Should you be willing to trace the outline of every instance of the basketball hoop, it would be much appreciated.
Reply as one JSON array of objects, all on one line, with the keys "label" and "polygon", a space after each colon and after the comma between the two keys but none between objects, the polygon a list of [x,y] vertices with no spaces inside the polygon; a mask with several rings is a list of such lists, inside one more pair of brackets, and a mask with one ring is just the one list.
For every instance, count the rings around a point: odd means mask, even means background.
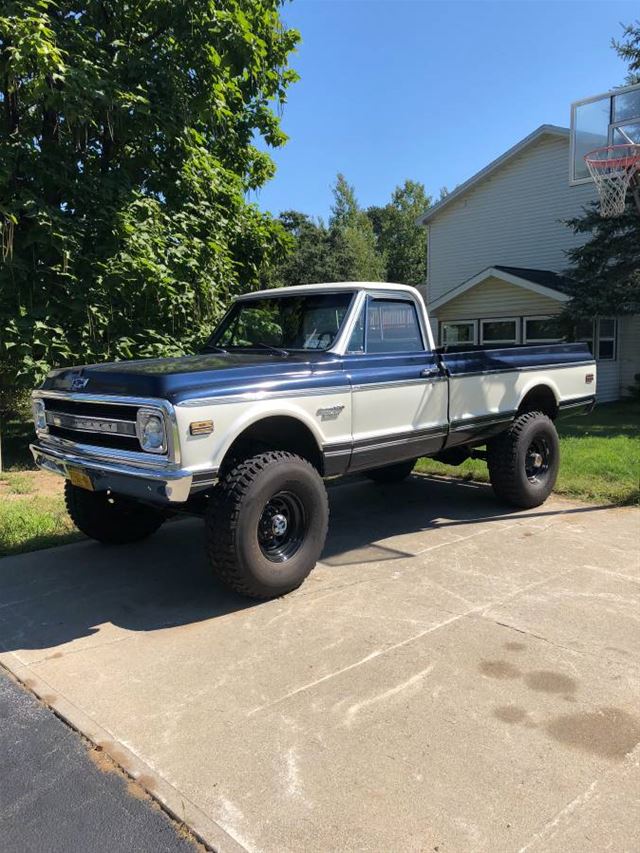
[{"label": "basketball hoop", "polygon": [[600,212],[602,217],[607,218],[619,216],[625,211],[627,192],[631,188],[637,205],[640,212],[640,144],[625,144],[598,148],[583,157],[593,179],[600,197]]}]

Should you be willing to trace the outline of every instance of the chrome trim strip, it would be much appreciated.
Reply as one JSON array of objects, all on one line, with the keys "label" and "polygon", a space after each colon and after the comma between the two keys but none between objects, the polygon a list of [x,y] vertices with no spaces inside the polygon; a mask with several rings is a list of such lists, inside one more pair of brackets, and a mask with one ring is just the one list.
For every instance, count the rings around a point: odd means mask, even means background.
[{"label": "chrome trim strip", "polygon": [[142,470],[137,467],[88,459],[84,457],[69,453],[64,453],[32,443],[30,449],[36,464],[40,467],[66,477],[68,465],[84,468],[102,475],[109,474],[131,478],[137,481],[141,480],[165,487],[165,497],[168,502],[183,502],[187,500],[190,492],[193,476],[191,472],[183,469],[155,471],[146,469]]},{"label": "chrome trim strip", "polygon": [[[554,370],[585,366],[595,366],[595,361],[583,361],[581,362],[575,362],[544,364],[520,367],[516,366],[505,368],[469,371],[461,373],[451,372],[449,378],[454,379],[472,376],[477,377],[485,375],[501,373],[516,373],[532,371]],[[443,358],[443,362],[449,371],[451,371],[451,365],[446,364],[446,354]]]},{"label": "chrome trim strip", "polygon": [[[71,413],[59,411],[45,410],[45,417],[48,425],[68,430],[99,435],[113,435],[136,438],[136,422],[127,420],[97,416],[83,415],[75,415]],[[107,424],[115,424],[116,430],[106,429],[82,427],[75,425],[72,426],[69,422],[75,423],[80,422],[89,422]],[[60,419],[61,423],[56,423],[56,419]],[[121,425],[128,425],[128,429]]]},{"label": "chrome trim strip", "polygon": [[351,385],[346,385],[315,389],[309,388],[294,390],[286,390],[274,391],[264,390],[252,392],[239,392],[238,394],[215,397],[201,398],[179,402],[176,407],[187,408],[205,406],[220,403],[258,402],[262,400],[285,397],[297,397],[301,396],[310,397],[321,396],[333,394],[349,394],[351,390]]},{"label": "chrome trim strip", "polygon": [[359,392],[371,390],[385,389],[391,386],[396,387],[412,386],[416,384],[424,385],[442,381],[446,381],[447,377],[443,375],[442,376],[426,377],[419,377],[415,379],[391,380],[367,384],[360,384],[352,386],[353,392]]},{"label": "chrome trim strip", "polygon": [[395,439],[383,440],[380,442],[371,444],[354,446],[353,453],[369,452],[372,450],[383,449],[405,444],[410,444],[418,442],[422,442],[429,439],[435,439],[443,437],[447,435],[447,431],[442,431],[436,432],[434,431],[407,438],[406,437]]},{"label": "chrome trim strip", "polygon": [[451,433],[472,428],[476,428],[480,429],[486,426],[491,426],[502,423],[508,423],[514,419],[516,412],[509,412],[494,417],[488,416],[477,416],[462,420],[457,420],[452,422],[450,428]]}]

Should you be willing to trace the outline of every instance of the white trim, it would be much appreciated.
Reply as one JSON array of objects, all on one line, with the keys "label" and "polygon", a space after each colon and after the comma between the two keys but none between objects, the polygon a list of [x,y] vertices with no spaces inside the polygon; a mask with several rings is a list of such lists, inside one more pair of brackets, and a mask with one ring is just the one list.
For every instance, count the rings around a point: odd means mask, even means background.
[{"label": "white trim", "polygon": [[515,326],[515,337],[510,339],[493,340],[486,342],[492,344],[519,344],[521,339],[520,321],[521,317],[515,316],[517,317],[506,317],[484,318],[480,318],[479,323],[479,337],[481,346],[485,343],[484,338],[484,325],[488,323],[512,322]]},{"label": "white trim", "polygon": [[527,315],[522,317],[523,324],[522,335],[523,344],[534,343],[552,343],[559,342],[562,338],[529,338],[527,334],[527,322],[530,320],[536,321],[541,320],[557,320],[559,315]]},{"label": "white trim", "polygon": [[[595,357],[597,361],[610,362],[618,362],[618,326],[617,317],[609,317],[598,317],[596,322],[597,328],[597,335],[594,335],[594,347],[596,351]],[[611,341],[613,344],[613,356],[602,358],[600,355],[600,345],[601,341]],[[613,335],[607,335],[603,336],[600,331],[602,321],[613,321]]]},{"label": "white trim", "polygon": [[429,310],[433,311],[481,283],[487,279],[493,277],[543,296],[551,298],[562,303],[569,302],[570,296],[542,285],[536,284],[528,280],[503,271],[493,267],[489,267],[441,296],[429,304]]},{"label": "white trim", "polygon": [[459,325],[473,325],[473,337],[472,344],[477,346],[478,340],[478,319],[462,319],[460,320],[451,320],[439,321],[438,331],[440,344],[442,346],[446,345],[446,343],[443,339],[442,331],[444,326]]},{"label": "white trim", "polygon": [[520,153],[530,145],[545,135],[561,137],[570,137],[570,128],[547,124],[543,124],[526,137],[517,143],[470,178],[452,191],[440,201],[416,219],[416,224],[425,225],[446,206],[455,200],[482,180],[490,175],[513,157]]}]

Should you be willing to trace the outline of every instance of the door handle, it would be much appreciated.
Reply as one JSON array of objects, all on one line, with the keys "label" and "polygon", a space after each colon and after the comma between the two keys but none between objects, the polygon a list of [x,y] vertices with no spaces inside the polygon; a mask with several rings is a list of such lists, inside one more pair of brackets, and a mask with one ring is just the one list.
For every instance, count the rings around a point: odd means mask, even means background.
[{"label": "door handle", "polygon": [[440,370],[437,368],[426,368],[420,371],[420,376],[423,378],[432,378],[440,375]]}]

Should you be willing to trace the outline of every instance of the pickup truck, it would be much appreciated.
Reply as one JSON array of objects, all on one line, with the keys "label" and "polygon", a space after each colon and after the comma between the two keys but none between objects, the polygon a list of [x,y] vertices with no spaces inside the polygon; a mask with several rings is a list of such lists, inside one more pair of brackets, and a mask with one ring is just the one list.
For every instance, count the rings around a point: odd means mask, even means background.
[{"label": "pickup truck", "polygon": [[400,482],[410,474],[418,458],[428,456],[457,466],[470,456],[485,458],[494,492],[501,501],[527,508],[542,504],[553,488],[559,465],[559,442],[553,421],[564,413],[590,412],[595,400],[596,374],[593,357],[585,344],[505,346],[452,346],[436,349],[423,299],[413,287],[381,283],[331,283],[254,292],[236,299],[200,353],[184,357],[130,361],[53,370],[32,397],[37,441],[30,446],[37,466],[64,475],[67,511],[81,532],[105,544],[129,543],[151,535],[168,517],[184,512],[202,516],[206,525],[208,557],[216,577],[241,594],[262,599],[282,595],[301,585],[324,550],[329,514],[325,479],[360,472],[379,485]]}]

